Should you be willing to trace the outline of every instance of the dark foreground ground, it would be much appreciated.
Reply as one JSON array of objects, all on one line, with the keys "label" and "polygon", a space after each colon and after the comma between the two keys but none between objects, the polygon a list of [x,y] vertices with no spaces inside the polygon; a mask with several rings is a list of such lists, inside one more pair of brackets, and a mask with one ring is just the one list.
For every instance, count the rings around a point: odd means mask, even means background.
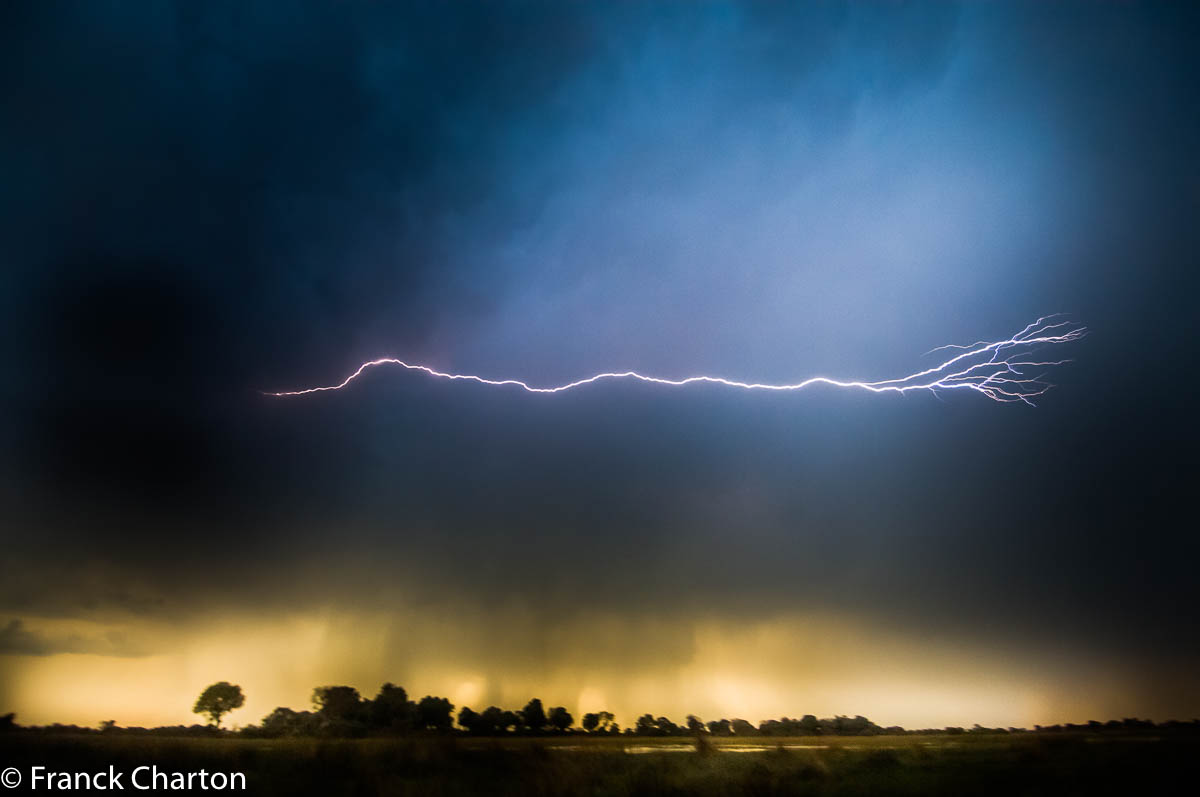
[{"label": "dark foreground ground", "polygon": [[[1200,765],[1200,738],[1141,735],[1128,737],[1063,735],[751,739],[740,745],[727,743],[702,752],[680,748],[680,739],[669,742],[571,737],[560,740],[529,739],[289,740],[188,739],[14,734],[0,738],[0,768],[16,767],[25,782],[6,793],[27,793],[31,766],[71,772],[114,769],[128,773],[138,766],[155,765],[160,772],[244,772],[248,793],[270,795],[594,795],[598,797],[637,795],[963,795],[1182,794],[1194,787]],[[126,773],[124,791],[135,791]]]}]

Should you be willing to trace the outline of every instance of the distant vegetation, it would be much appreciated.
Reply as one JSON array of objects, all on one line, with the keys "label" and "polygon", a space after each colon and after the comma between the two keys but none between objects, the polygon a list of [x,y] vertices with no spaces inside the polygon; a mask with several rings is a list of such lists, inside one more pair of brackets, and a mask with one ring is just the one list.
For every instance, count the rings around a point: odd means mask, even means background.
[{"label": "distant vegetation", "polygon": [[1200,744],[1200,721],[1159,723],[1136,719],[1023,729],[974,727],[909,731],[895,726],[883,728],[864,717],[773,719],[754,724],[742,719],[703,720],[690,714],[682,724],[647,713],[623,730],[607,710],[585,714],[578,723],[565,708],[530,699],[521,710],[456,708],[448,699],[431,695],[411,701],[403,688],[386,683],[372,699],[365,699],[351,686],[323,686],[312,691],[312,710],[275,709],[258,723],[233,731],[217,725],[244,697],[236,686],[223,682],[205,690],[194,708],[210,718],[208,725],[123,729],[108,719],[98,729],[59,725],[21,729],[12,714],[1,717],[6,765],[24,772],[36,765],[59,771],[131,770],[151,762],[163,771],[242,773],[256,795],[400,795],[566,797],[587,794],[613,797],[711,797],[734,794],[776,797],[890,795],[940,797],[1075,794],[1165,794],[1179,790],[1175,784],[1191,777]]},{"label": "distant vegetation", "polygon": [[[479,712],[465,705],[455,715],[455,706],[445,697],[427,696],[412,701],[403,687],[385,682],[373,699],[364,699],[355,687],[340,685],[315,687],[311,696],[312,710],[297,711],[280,706],[254,724],[232,731],[220,729],[221,718],[245,704],[241,687],[222,681],[207,687],[198,698],[192,711],[209,716],[210,724],[151,728],[121,728],[112,720],[101,721],[98,729],[59,724],[27,729],[45,732],[189,736],[240,736],[248,738],[281,738],[286,737],[343,738],[456,735],[486,737],[559,735],[718,738],[834,736],[849,737],[885,735],[1071,733],[1126,733],[1149,730],[1200,733],[1200,719],[1159,723],[1137,718],[1026,728],[953,727],[910,730],[897,725],[882,727],[863,716],[819,718],[812,714],[761,721],[756,725],[742,718],[705,720],[690,714],[681,726],[667,717],[642,714],[632,727],[622,729],[609,710],[584,714],[577,726],[574,716],[560,705],[546,709],[540,699],[532,698],[519,711],[490,706]],[[20,729],[13,714],[0,716],[0,731]]]}]

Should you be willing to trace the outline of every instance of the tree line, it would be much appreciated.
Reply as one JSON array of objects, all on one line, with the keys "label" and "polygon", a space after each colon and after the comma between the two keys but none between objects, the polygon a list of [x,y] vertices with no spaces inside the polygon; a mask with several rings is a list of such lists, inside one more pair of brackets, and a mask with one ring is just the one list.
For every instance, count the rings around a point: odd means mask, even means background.
[{"label": "tree line", "polygon": [[[573,715],[562,705],[546,709],[540,699],[532,698],[521,710],[508,710],[492,705],[479,712],[465,705],[455,714],[455,706],[446,698],[431,695],[412,701],[403,687],[385,682],[373,699],[364,699],[353,686],[324,686],[313,689],[311,711],[299,711],[278,707],[258,723],[241,729],[242,735],[267,737],[302,736],[350,737],[383,734],[429,733],[459,733],[478,736],[541,735],[575,733],[653,737],[842,736],[864,736],[886,734],[1026,733],[1025,728],[990,728],[976,724],[970,729],[954,726],[910,731],[898,725],[882,727],[862,715],[819,718],[813,714],[764,720],[756,725],[742,718],[705,721],[690,714],[681,726],[668,718],[647,713],[638,717],[633,726],[622,729],[611,711],[585,713],[577,727]],[[1200,731],[1200,720],[1160,722],[1128,718],[1099,723],[1035,726],[1034,732],[1127,732],[1147,729]],[[193,711],[208,715],[212,726],[219,727],[221,716],[244,702],[240,688],[223,681],[204,690]]]},{"label": "tree line", "polygon": [[[768,719],[755,724],[740,718],[705,721],[690,714],[681,726],[665,716],[640,715],[632,727],[622,728],[609,710],[584,714],[576,726],[575,718],[564,706],[545,708],[541,700],[533,697],[521,710],[508,710],[492,705],[479,712],[465,705],[456,712],[450,699],[429,695],[412,701],[403,687],[385,682],[373,699],[364,698],[355,687],[341,685],[316,687],[311,694],[312,710],[296,711],[286,707],[277,707],[256,725],[247,725],[236,731],[238,735],[261,738],[300,737],[350,738],[368,736],[419,734],[461,734],[477,736],[582,734],[654,737],[841,736],[865,736],[883,734],[917,734],[1107,732],[1127,733],[1148,730],[1200,733],[1200,720],[1157,722],[1133,718],[1081,724],[1037,725],[1032,732],[1023,728],[953,727],[907,730],[900,726],[881,727],[864,716],[820,718],[808,713],[799,718]],[[140,733],[164,735],[220,735],[234,733],[220,729],[223,717],[244,705],[242,687],[223,681],[208,686],[193,705],[193,712],[208,717],[209,724],[148,729],[118,727],[112,719],[100,723],[100,733]],[[51,732],[96,732],[91,729],[56,724],[36,730]],[[18,729],[14,713],[0,717],[0,731]]]},{"label": "tree line", "polygon": [[[564,706],[545,708],[541,700],[533,697],[522,709],[513,711],[491,705],[480,712],[464,705],[455,716],[455,707],[447,698],[430,695],[410,701],[405,688],[386,682],[373,699],[364,699],[356,688],[349,686],[322,686],[312,690],[312,711],[297,711],[279,706],[256,725],[241,729],[243,734],[267,737],[300,736],[354,737],[380,733],[397,734],[416,732],[450,733],[457,732],[478,736],[563,734],[568,732],[611,735],[622,734],[644,736],[741,736],[864,735],[905,732],[899,725],[884,729],[863,716],[818,719],[815,715],[764,721],[756,726],[741,718],[704,721],[690,714],[682,726],[668,718],[648,713],[638,717],[633,727],[622,729],[611,711],[602,711],[584,714],[577,728],[574,717]],[[243,705],[244,699],[240,687],[221,681],[207,688],[196,701],[193,712],[207,715],[213,727],[219,727],[223,715]]]},{"label": "tree line", "polygon": [[[448,698],[430,695],[410,701],[405,688],[386,682],[373,699],[364,699],[355,688],[348,686],[322,686],[313,690],[311,711],[297,711],[281,706],[263,718],[259,725],[243,729],[243,733],[268,737],[293,736],[320,736],[351,737],[375,734],[438,733],[460,732],[481,735],[519,734],[536,735],[567,732],[573,729],[576,720],[562,705],[546,709],[540,699],[533,698],[520,711],[506,710],[492,705],[479,713],[464,705],[455,716],[455,707]],[[583,725],[595,731],[600,730],[599,715],[586,715]],[[615,727],[610,712],[601,712],[606,719],[605,731]]]},{"label": "tree line", "polygon": [[[637,718],[634,727],[622,729],[611,711],[586,713],[577,728],[572,714],[562,705],[546,709],[540,699],[532,698],[522,709],[514,711],[491,706],[479,712],[465,705],[454,715],[455,706],[445,697],[427,696],[415,701],[409,699],[405,688],[385,682],[373,699],[364,699],[356,688],[348,686],[322,686],[312,690],[312,711],[297,711],[280,706],[263,718],[259,725],[244,728],[241,733],[267,737],[298,736],[362,736],[374,733],[455,732],[484,736],[512,734],[537,735],[579,732],[592,734],[654,736],[739,736],[864,735],[905,732],[901,727],[882,728],[863,716],[818,719],[814,714],[797,719],[766,720],[756,726],[741,718],[704,721],[691,714],[681,726],[668,718],[647,713]],[[196,701],[193,712],[207,715],[213,727],[219,727],[223,715],[243,705],[244,699],[240,687],[221,681],[207,688]]]}]

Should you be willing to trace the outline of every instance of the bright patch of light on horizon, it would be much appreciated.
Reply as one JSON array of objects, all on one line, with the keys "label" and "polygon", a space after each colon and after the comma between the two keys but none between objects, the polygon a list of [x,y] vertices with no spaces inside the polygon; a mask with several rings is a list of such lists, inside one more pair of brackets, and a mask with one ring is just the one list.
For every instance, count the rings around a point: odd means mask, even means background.
[{"label": "bright patch of light on horizon", "polygon": [[925,353],[953,350],[962,351],[936,365],[901,377],[876,381],[847,381],[817,375],[796,383],[782,384],[747,382],[709,375],[703,375],[674,379],[645,375],[632,371],[598,373],[579,380],[555,386],[537,387],[515,379],[494,379],[468,374],[454,374],[388,357],[364,362],[340,383],[288,391],[266,392],[269,396],[284,397],[339,390],[347,386],[369,369],[385,365],[393,365],[443,379],[469,381],[490,386],[514,386],[531,393],[554,394],[605,380],[626,379],[673,387],[706,383],[747,390],[793,391],[819,384],[840,388],[860,389],[876,393],[938,392],[944,390],[972,390],[998,402],[1023,402],[1032,406],[1032,399],[1045,393],[1054,385],[1045,379],[1047,369],[1069,363],[1068,359],[1046,360],[1034,356],[1042,348],[1077,341],[1086,335],[1088,329],[1060,319],[1061,313],[1040,318],[1009,338],[996,341],[979,341],[966,345],[947,344]]}]

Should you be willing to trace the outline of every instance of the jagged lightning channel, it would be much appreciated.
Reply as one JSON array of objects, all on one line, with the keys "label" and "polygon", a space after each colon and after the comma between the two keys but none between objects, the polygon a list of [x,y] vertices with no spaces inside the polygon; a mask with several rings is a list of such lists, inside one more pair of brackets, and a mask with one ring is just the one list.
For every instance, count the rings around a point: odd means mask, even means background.
[{"label": "jagged lightning channel", "polygon": [[448,380],[463,380],[491,386],[514,386],[532,393],[559,393],[604,380],[627,379],[674,387],[707,383],[748,390],[793,391],[820,384],[841,388],[861,389],[876,393],[938,392],[944,390],[972,390],[998,402],[1023,402],[1032,406],[1035,399],[1054,386],[1045,380],[1046,370],[1070,362],[1066,359],[1041,359],[1036,354],[1042,349],[1076,341],[1087,335],[1087,328],[1062,319],[1061,313],[1040,318],[1009,338],[996,341],[980,341],[966,345],[949,344],[935,348],[926,354],[942,351],[962,350],[957,354],[931,367],[901,377],[876,381],[846,381],[820,376],[789,384],[756,383],[705,375],[674,379],[650,376],[631,371],[598,373],[588,377],[556,386],[538,387],[517,379],[492,379],[470,374],[455,374],[389,357],[364,362],[340,383],[303,389],[264,393],[276,397],[298,396],[343,389],[369,369],[385,365],[393,365]]}]

